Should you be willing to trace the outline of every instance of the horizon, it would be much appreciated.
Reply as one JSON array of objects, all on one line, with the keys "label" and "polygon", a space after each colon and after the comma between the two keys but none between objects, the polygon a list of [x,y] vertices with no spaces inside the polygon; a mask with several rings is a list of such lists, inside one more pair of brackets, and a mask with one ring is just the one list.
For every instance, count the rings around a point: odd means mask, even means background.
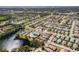
[{"label": "horizon", "polygon": [[64,7],[68,8],[67,7],[73,8],[71,7],[75,7],[79,8],[79,6],[0,6],[0,8],[66,8]]}]

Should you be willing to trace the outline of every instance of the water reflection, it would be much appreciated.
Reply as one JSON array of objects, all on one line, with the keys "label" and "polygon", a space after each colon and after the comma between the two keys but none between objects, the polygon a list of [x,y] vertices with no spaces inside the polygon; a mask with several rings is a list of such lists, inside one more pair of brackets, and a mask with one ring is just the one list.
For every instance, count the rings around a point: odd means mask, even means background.
[{"label": "water reflection", "polygon": [[16,36],[18,35],[14,34],[13,35],[3,40],[1,45],[3,50],[4,49],[5,49],[10,52],[11,51],[16,48],[19,48],[23,43],[23,41],[18,39],[16,39]]}]

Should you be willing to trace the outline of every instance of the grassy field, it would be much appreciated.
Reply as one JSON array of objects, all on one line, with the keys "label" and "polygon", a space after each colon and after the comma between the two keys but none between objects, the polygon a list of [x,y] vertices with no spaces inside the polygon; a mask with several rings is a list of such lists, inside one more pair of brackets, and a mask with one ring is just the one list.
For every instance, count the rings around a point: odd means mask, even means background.
[{"label": "grassy field", "polygon": [[0,15],[0,21],[2,21],[6,20],[10,18],[10,15]]}]

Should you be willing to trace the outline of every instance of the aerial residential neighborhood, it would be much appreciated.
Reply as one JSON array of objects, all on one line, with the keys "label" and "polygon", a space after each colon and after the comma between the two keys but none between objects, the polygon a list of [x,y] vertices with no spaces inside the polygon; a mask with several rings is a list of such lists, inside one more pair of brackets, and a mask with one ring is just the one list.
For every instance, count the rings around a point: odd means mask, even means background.
[{"label": "aerial residential neighborhood", "polygon": [[6,7],[8,8],[0,8],[0,51],[3,52],[74,52],[79,51],[79,10],[78,12],[79,7],[58,7],[54,8],[50,7],[41,7],[43,8],[32,7],[29,8],[27,7],[14,8],[8,7],[10,8]]}]

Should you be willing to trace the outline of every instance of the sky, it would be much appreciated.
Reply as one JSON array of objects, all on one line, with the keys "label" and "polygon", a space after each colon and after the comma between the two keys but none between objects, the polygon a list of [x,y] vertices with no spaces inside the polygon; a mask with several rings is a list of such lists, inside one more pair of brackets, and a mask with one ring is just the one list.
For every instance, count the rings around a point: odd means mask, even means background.
[{"label": "sky", "polygon": [[0,6],[79,6],[79,1],[77,0],[0,0]]}]

